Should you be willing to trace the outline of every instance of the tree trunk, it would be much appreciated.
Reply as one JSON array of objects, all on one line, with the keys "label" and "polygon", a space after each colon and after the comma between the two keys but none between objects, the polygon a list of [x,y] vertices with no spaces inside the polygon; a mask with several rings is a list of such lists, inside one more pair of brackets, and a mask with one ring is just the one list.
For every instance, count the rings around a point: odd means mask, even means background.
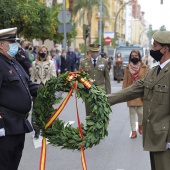
[{"label": "tree trunk", "polygon": [[56,6],[55,5],[57,2],[57,0],[52,0],[52,6]]}]

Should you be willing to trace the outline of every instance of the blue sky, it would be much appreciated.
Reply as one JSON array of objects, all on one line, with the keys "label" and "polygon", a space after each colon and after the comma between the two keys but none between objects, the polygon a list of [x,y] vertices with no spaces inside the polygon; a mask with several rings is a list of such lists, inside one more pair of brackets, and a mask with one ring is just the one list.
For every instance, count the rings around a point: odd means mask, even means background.
[{"label": "blue sky", "polygon": [[161,27],[159,26],[165,25],[167,30],[170,31],[170,0],[163,0],[163,4],[160,4],[161,0],[138,0],[138,1],[141,6],[142,11],[146,12],[145,13],[145,20],[146,20],[151,24],[153,29],[158,29]]}]

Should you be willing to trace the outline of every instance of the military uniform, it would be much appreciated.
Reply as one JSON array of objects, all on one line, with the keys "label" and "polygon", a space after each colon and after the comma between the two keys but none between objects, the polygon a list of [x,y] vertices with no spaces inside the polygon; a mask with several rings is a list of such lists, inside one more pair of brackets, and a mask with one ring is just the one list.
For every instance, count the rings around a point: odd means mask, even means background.
[{"label": "military uniform", "polygon": [[[88,73],[90,77],[95,85],[100,87],[108,94],[112,93],[111,92],[110,76],[109,75],[108,63],[106,59],[102,58],[101,59],[99,55],[97,58],[97,61],[95,67],[94,66],[93,62],[92,64],[93,58],[91,57],[87,58],[82,61],[81,61],[79,70],[83,70]],[[89,46],[91,51],[99,51],[99,45],[97,44],[90,44]],[[91,112],[89,106],[89,105],[86,100],[86,115],[89,115]]]},{"label": "military uniform", "polygon": [[[5,170],[17,170],[21,157],[25,139],[25,133],[31,132],[32,128],[28,120],[27,121],[28,113],[31,108],[32,101],[30,96],[36,96],[38,88],[40,87],[40,85],[33,83],[29,80],[29,76],[26,73],[22,67],[16,60],[13,56],[11,59],[0,52],[0,100],[0,130],[5,129],[5,136],[0,136],[0,169]],[[9,39],[16,34],[16,28],[13,29],[5,29],[2,37],[6,36],[5,37],[4,41],[10,41],[15,39]],[[0,29],[0,42],[1,40],[1,31]]]},{"label": "military uniform", "polygon": [[97,62],[95,68],[92,63],[91,58],[87,58],[83,60],[80,64],[80,70],[83,70],[88,73],[90,77],[93,81],[94,84],[100,87],[104,90],[105,90],[107,94],[110,94],[111,92],[110,78],[109,73],[108,65],[107,60],[103,58],[99,58]]},{"label": "military uniform", "polygon": [[[169,59],[162,63],[164,66],[159,74],[157,76],[157,72],[160,66],[153,67],[142,80],[138,80],[135,84],[116,93],[108,95],[108,100],[111,105],[122,102],[126,102],[143,96],[143,147],[145,151],[150,151],[150,157],[152,170],[169,170],[170,164],[170,146],[168,150],[167,147],[170,142],[170,56]],[[165,38],[170,37],[170,32],[168,31],[164,33],[158,33],[158,35],[164,34]],[[154,36],[154,40],[158,42],[162,42]],[[162,40],[164,38],[161,36]],[[170,38],[169,43],[170,45]]]}]

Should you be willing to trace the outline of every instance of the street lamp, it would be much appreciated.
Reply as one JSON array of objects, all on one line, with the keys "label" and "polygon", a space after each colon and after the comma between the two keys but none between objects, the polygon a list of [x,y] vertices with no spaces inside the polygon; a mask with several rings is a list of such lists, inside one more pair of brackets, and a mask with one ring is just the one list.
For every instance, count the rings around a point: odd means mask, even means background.
[{"label": "street lamp", "polygon": [[134,2],[136,0],[131,0],[127,2],[123,5],[122,6],[116,14],[114,25],[114,36],[115,42],[117,39],[117,33],[116,35],[117,29],[117,19],[120,12],[125,6],[131,2]]}]

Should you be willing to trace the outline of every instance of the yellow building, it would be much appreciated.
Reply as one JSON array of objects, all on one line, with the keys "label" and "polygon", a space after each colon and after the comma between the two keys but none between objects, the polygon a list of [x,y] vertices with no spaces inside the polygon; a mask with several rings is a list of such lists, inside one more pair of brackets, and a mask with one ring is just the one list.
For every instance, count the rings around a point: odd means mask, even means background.
[{"label": "yellow building", "polygon": [[[114,28],[115,18],[117,13],[120,8],[124,3],[124,1],[123,0],[119,1],[115,0],[106,0],[108,4],[108,9],[110,17],[106,21],[106,18],[102,18],[103,24],[103,33],[107,31],[112,32],[114,32]],[[91,22],[91,43],[93,43],[95,41],[99,34],[99,29],[100,13],[98,8],[96,7],[93,13],[92,19]],[[76,22],[77,21],[80,16],[80,14],[79,12],[75,18],[74,19],[74,23],[75,21],[77,26],[77,35],[75,39],[74,45],[77,47],[79,47],[80,44],[84,43],[83,34],[83,18],[81,22]],[[123,10],[121,10],[117,18],[117,31],[119,34],[122,39],[124,36],[123,32],[124,28],[124,14]],[[88,24],[87,21],[86,15],[85,14],[84,20],[84,24]],[[87,45],[89,42],[87,38],[87,40]]]},{"label": "yellow building", "polygon": [[132,33],[133,31],[132,38],[132,44],[140,44],[140,38],[139,40],[140,36],[140,35],[143,30],[144,29],[142,24],[140,20],[138,19],[133,19],[132,24]]},{"label": "yellow building", "polygon": [[[108,5],[108,10],[110,17],[106,19],[107,18],[102,18],[103,28],[103,33],[104,33],[108,32],[112,34],[112,39],[114,36],[114,28],[116,16],[117,16],[117,20],[116,25],[117,25],[116,30],[118,34],[118,38],[122,41],[119,43],[125,42],[125,29],[126,31],[125,24],[125,6],[131,3],[128,3],[128,0],[103,0],[104,3],[105,1]],[[132,23],[132,43],[135,44],[140,44],[138,43],[144,44],[143,39],[143,37],[140,39],[142,33],[144,29],[146,29],[142,19],[141,11],[140,6],[137,0],[132,3],[131,2],[132,8],[132,18],[133,16]],[[77,22],[80,17],[80,13],[81,13],[83,9],[81,11],[77,13],[77,15],[73,18],[73,22],[76,22],[77,35],[71,45],[72,45],[73,48],[78,47],[79,49],[80,45],[85,43],[83,37],[83,24],[88,24],[87,19],[87,12],[85,16],[84,14],[84,18],[83,20],[82,18],[80,22]],[[91,41],[90,43],[88,37],[87,39],[87,44],[92,43],[98,38],[99,34],[99,30],[100,14],[99,9],[96,4],[96,8],[93,11],[93,13],[91,21],[91,29],[90,31]],[[52,5],[52,0],[46,0],[47,3],[48,1],[49,7],[51,3]],[[62,0],[58,0],[57,2],[59,3],[59,1],[62,2]]]}]

